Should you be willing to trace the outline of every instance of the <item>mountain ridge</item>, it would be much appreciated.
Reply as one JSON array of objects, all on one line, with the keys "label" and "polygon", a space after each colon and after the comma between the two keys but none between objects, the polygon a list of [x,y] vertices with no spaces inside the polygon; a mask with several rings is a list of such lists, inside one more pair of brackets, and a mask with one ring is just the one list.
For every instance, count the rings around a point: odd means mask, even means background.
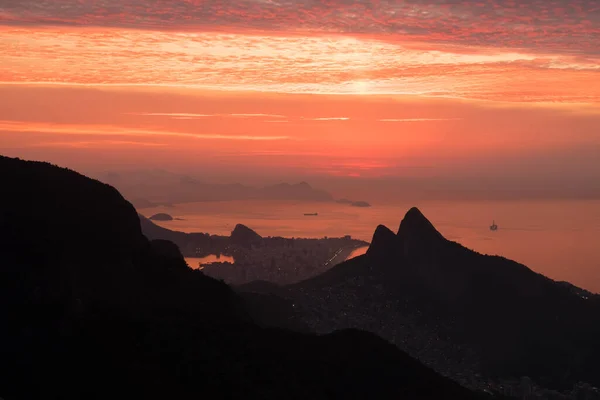
[{"label": "mountain ridge", "polygon": [[[370,247],[366,254],[338,265],[321,275],[287,287],[287,294],[302,310],[306,322],[320,333],[343,327],[352,327],[372,331],[408,350],[410,354],[437,370],[471,387],[485,387],[487,379],[528,375],[545,387],[565,389],[580,380],[600,385],[600,371],[596,361],[600,355],[600,346],[595,338],[600,334],[600,295],[589,298],[578,288],[574,289],[545,277],[518,263],[502,257],[482,255],[444,238],[416,207],[407,212],[396,234],[384,226],[377,227]],[[415,336],[416,331],[429,343],[426,347]],[[472,376],[475,381],[470,384],[460,372]],[[324,315],[336,315],[328,321]]]},{"label": "mountain ridge", "polygon": [[188,268],[175,245],[167,241],[150,241],[143,236],[136,210],[115,189],[71,171],[43,163],[29,162],[0,156],[0,177],[7,192],[0,199],[0,247],[4,262],[0,266],[0,346],[0,386],[6,399],[61,398],[65,399],[138,398],[161,399],[166,397],[184,399],[215,395],[230,398],[258,399],[305,398],[404,398],[408,399],[477,398],[475,394],[444,378],[373,334],[351,330],[337,330],[326,337],[257,326],[243,301],[229,286]]},{"label": "mountain ridge", "polygon": [[188,176],[183,176],[163,171],[151,171],[144,173],[114,173],[100,174],[98,178],[118,188],[137,208],[141,209],[161,205],[171,205],[181,203],[213,201],[270,200],[287,200],[323,202],[333,201],[333,196],[327,191],[314,188],[306,182],[291,184],[286,182],[263,186],[248,186],[237,183],[233,184],[223,183],[207,183]]}]

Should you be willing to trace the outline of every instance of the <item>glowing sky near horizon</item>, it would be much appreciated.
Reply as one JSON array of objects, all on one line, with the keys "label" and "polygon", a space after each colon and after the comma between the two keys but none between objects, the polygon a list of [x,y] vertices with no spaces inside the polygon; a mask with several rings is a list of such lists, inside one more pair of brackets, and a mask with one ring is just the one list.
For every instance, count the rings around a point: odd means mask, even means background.
[{"label": "glowing sky near horizon", "polygon": [[[600,87],[600,3],[595,0],[395,0],[172,0],[0,0],[0,93],[0,147],[8,153],[71,163],[80,151],[92,154],[118,148],[123,159],[143,149],[138,162],[161,159],[164,164],[194,163],[194,154],[202,153],[205,160],[226,160],[245,169],[273,164],[324,174],[351,176],[399,175],[414,163],[446,169],[449,157],[477,168],[483,156],[495,152],[506,159],[548,157],[560,148],[574,153],[569,160],[580,160],[579,152],[599,147]],[[227,154],[248,154],[238,161]],[[593,163],[585,168],[600,171]]]}]

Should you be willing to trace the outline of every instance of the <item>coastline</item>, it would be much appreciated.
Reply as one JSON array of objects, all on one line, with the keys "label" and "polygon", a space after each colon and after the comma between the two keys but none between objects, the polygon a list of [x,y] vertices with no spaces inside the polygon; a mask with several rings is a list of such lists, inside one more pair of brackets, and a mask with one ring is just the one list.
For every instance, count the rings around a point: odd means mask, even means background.
[{"label": "coastline", "polygon": [[365,249],[369,247],[367,246],[361,246],[357,247],[346,247],[342,248],[340,253],[336,254],[329,262],[331,268],[332,267],[341,263],[349,259],[352,254],[356,251],[360,249]]}]

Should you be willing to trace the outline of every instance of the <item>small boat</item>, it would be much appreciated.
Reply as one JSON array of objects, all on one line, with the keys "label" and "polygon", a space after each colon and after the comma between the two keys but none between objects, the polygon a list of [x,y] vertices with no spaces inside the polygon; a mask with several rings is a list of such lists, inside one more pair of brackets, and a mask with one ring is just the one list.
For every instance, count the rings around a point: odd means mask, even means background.
[{"label": "small boat", "polygon": [[494,220],[491,226],[490,225],[490,230],[493,231],[497,231],[498,229],[498,225],[495,224],[495,222]]},{"label": "small boat", "polygon": [[304,216],[318,216],[318,213],[305,213]]}]

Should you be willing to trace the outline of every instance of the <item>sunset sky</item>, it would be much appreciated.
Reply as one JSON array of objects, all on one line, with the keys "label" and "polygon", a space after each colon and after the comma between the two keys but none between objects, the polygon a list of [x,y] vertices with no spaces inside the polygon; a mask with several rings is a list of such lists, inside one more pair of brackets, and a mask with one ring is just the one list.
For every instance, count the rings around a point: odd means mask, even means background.
[{"label": "sunset sky", "polygon": [[276,180],[299,177],[362,179],[462,177],[582,183],[600,181],[600,3],[596,0],[226,0],[0,0],[0,151],[6,155],[45,160],[80,169],[160,168],[228,179],[255,176]]}]

